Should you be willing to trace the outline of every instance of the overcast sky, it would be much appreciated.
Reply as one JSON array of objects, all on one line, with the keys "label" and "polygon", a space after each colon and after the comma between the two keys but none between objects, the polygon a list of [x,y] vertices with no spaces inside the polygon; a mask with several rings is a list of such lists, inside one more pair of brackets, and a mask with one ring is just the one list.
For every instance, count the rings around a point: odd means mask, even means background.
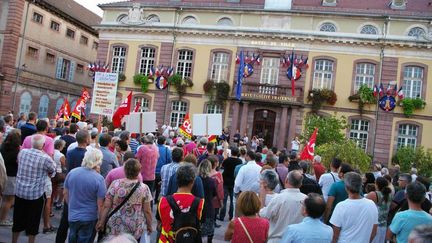
[{"label": "overcast sky", "polygon": [[118,2],[123,1],[127,1],[125,0],[74,0],[78,3],[89,9],[100,16],[102,16],[103,12],[97,5],[103,3]]}]

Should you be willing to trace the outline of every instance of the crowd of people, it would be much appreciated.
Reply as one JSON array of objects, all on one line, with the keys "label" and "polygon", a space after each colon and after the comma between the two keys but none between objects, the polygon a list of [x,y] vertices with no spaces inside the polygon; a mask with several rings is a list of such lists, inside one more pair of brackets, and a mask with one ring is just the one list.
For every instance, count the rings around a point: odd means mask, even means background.
[{"label": "crowd of people", "polygon": [[[432,242],[432,187],[428,178],[419,174],[414,167],[408,174],[400,170],[399,166],[386,167],[375,162],[370,172],[362,174],[354,166],[334,157],[327,169],[318,154],[312,161],[301,161],[297,153],[301,147],[298,137],[291,142],[291,149],[267,148],[258,137],[250,139],[237,133],[231,139],[226,128],[216,142],[209,141],[207,137],[184,138],[164,126],[161,133],[134,134],[124,130],[111,131],[105,127],[99,128],[91,122],[74,122],[59,120],[38,119],[36,113],[30,112],[27,117],[16,121],[11,113],[0,119],[0,193],[1,197],[0,226],[11,227],[13,243],[18,242],[20,232],[25,231],[29,242],[35,242],[42,218],[43,224],[42,233],[56,233],[56,242],[114,242],[138,242],[156,231],[158,243],[214,241],[215,229],[221,227],[221,221],[229,221],[224,237],[228,241],[236,243],[318,242],[408,242],[415,243]],[[62,210],[60,223],[57,228],[51,224],[53,210]],[[7,218],[13,209],[12,219]]]}]

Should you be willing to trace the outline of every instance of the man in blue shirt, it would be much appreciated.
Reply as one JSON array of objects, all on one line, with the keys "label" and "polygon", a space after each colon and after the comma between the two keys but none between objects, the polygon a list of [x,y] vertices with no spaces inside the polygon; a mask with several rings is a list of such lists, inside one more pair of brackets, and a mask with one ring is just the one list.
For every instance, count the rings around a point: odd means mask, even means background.
[{"label": "man in blue shirt", "polygon": [[333,231],[331,227],[322,223],[320,219],[324,212],[326,207],[326,204],[322,196],[316,193],[310,193],[307,198],[303,201],[302,213],[305,217],[301,223],[297,224],[293,224],[288,226],[283,235],[281,242],[286,243],[318,243],[331,242],[333,235]]},{"label": "man in blue shirt", "polygon": [[119,167],[119,163],[114,153],[110,151],[108,147],[111,142],[112,137],[108,134],[101,134],[99,138],[100,151],[101,151],[103,155],[102,164],[100,170],[100,174],[105,178],[108,173],[114,168],[115,168]]},{"label": "man in blue shirt", "polygon": [[82,131],[78,131],[76,135],[76,138],[78,145],[77,147],[67,152],[66,158],[67,160],[67,166],[68,172],[77,167],[81,167],[81,164],[84,157],[85,152],[87,151],[86,148],[89,145],[90,141],[90,136],[88,132],[83,130]]},{"label": "man in blue shirt", "polygon": [[163,136],[159,136],[157,142],[157,146],[159,150],[159,156],[156,167],[155,174],[155,182],[156,186],[155,203],[156,205],[158,203],[158,199],[161,189],[161,180],[162,182],[161,175],[161,167],[172,162],[172,156],[171,152],[167,146],[165,146],[165,144],[166,138]]},{"label": "man in blue shirt", "polygon": [[409,209],[405,211],[397,213],[396,214],[387,232],[387,240],[392,240],[395,235],[397,242],[408,242],[408,237],[410,233],[416,226],[421,225],[432,225],[432,216],[427,213],[422,209],[421,205],[425,199],[426,189],[424,185],[418,182],[414,182],[409,184],[406,188],[406,196],[408,201]]},{"label": "man in blue shirt", "polygon": [[85,153],[82,167],[76,168],[69,172],[64,183],[64,189],[65,201],[68,202],[69,208],[69,212],[68,219],[70,227],[69,242],[93,242],[96,234],[95,228],[98,218],[98,212],[102,210],[104,197],[107,189],[103,178],[99,173],[102,160],[102,154],[100,150],[92,149]]},{"label": "man in blue shirt", "polygon": [[33,112],[30,112],[28,116],[28,120],[25,124],[21,126],[21,139],[22,143],[26,137],[35,134],[37,131],[36,126],[35,126],[37,118],[37,114]]}]

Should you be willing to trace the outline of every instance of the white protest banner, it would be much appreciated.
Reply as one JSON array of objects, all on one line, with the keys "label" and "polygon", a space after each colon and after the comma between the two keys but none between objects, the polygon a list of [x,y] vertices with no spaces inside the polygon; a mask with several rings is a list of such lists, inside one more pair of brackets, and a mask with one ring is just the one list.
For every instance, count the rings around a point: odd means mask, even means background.
[{"label": "white protest banner", "polygon": [[155,132],[156,130],[156,112],[145,112],[141,113],[137,112],[131,112],[127,117],[127,119],[125,119],[126,123],[126,130],[132,133],[137,133],[141,134],[142,133]]},{"label": "white protest banner", "polygon": [[195,114],[194,113],[192,122],[193,134],[198,136],[215,135],[221,135],[222,131],[222,114]]},{"label": "white protest banner", "polygon": [[91,107],[91,113],[101,115],[112,117],[114,113],[116,98],[117,91],[118,75],[117,73],[96,72],[95,77]]},{"label": "white protest banner", "polygon": [[208,129],[207,131],[208,135],[222,135],[222,114],[207,114],[207,119]]}]

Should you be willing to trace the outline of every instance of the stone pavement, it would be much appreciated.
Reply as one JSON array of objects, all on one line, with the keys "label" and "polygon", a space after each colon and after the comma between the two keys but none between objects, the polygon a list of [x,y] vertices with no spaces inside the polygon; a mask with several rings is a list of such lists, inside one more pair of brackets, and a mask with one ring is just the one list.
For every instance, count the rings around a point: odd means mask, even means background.
[{"label": "stone pavement", "polygon": [[[56,234],[54,233],[42,234],[43,225],[43,221],[41,219],[40,228],[40,234],[37,235],[36,239],[36,243],[48,243],[55,242],[55,238]],[[215,236],[213,242],[218,243],[224,242],[224,234],[226,229],[228,225],[227,216],[224,222],[216,221],[223,226],[215,229]],[[12,230],[11,232],[12,227],[8,227],[0,226],[0,243],[10,243],[12,240]],[[61,215],[61,211],[53,210],[55,216],[51,218],[52,226],[58,226],[59,224]],[[28,238],[25,236],[24,232],[22,232],[19,239],[19,243],[26,243]],[[156,233],[152,233],[152,243],[157,242],[155,238],[156,238]],[[153,219],[154,229],[156,228],[156,218]],[[13,207],[9,214],[10,219],[12,219],[12,215]],[[203,242],[208,241],[204,237]],[[155,215],[155,213],[152,214]]]}]

